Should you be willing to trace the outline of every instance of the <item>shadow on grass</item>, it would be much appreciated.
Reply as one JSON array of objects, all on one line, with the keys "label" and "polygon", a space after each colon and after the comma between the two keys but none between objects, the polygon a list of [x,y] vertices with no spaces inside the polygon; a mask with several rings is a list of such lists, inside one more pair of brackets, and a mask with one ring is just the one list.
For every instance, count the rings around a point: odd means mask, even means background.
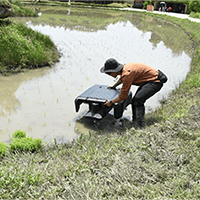
[{"label": "shadow on grass", "polygon": [[[113,115],[109,114],[108,114],[101,120],[96,120],[89,118],[83,117],[80,119],[76,121],[75,130],[75,131],[77,134],[81,134],[88,135],[90,131],[91,132],[99,134],[112,134],[116,133],[118,134],[122,134],[126,132],[133,127],[133,125],[132,120],[129,119],[125,117],[123,117],[119,119],[115,119]],[[159,123],[162,119],[162,118],[155,116],[149,116],[145,118],[145,121],[146,127],[149,126],[156,124],[154,123]]]},{"label": "shadow on grass", "polygon": [[121,133],[125,132],[127,128],[131,128],[131,122],[129,119],[125,118],[115,119],[113,115],[109,114],[108,114],[101,120],[96,120],[89,118],[83,117],[80,119],[76,121],[75,129],[77,133],[79,133],[88,134],[90,130],[90,132],[103,133]]},{"label": "shadow on grass", "polygon": [[145,118],[145,122],[146,126],[150,126],[156,124],[156,123],[160,123],[161,122],[163,118],[162,117],[154,116],[149,116]]},{"label": "shadow on grass", "polygon": [[12,23],[10,22],[12,21],[6,20],[0,20],[0,26],[6,25],[4,26],[6,26]]}]

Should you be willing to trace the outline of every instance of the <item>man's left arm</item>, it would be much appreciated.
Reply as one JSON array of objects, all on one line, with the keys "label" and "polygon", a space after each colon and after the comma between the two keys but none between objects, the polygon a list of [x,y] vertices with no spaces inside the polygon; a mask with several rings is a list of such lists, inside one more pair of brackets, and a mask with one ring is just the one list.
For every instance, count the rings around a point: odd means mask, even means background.
[{"label": "man's left arm", "polygon": [[127,99],[129,91],[131,86],[130,82],[124,82],[120,91],[120,92],[119,96],[111,101],[112,100],[107,100],[105,104],[103,104],[109,107],[114,105],[114,104],[126,99]]}]

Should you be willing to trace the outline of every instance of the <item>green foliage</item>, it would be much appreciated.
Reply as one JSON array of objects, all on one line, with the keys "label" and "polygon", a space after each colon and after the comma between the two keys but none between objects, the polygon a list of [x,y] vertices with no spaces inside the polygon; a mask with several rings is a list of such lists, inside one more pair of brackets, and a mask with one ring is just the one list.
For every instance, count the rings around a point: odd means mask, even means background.
[{"label": "green foliage", "polygon": [[1,142],[0,143],[0,156],[4,156],[6,152],[7,148],[5,143]]},{"label": "green foliage", "polygon": [[[200,86],[200,47],[197,47],[195,50],[195,52],[193,58],[193,69],[195,66],[195,68],[186,79],[184,83],[186,85],[192,88],[199,88]],[[198,34],[197,32],[196,34]]]},{"label": "green foliage", "polygon": [[147,9],[147,7],[148,3],[146,2],[144,2],[143,5],[143,9]]},{"label": "green foliage", "polygon": [[7,0],[1,0],[2,4],[4,4],[8,6],[11,6],[11,3]]},{"label": "green foliage", "polygon": [[3,71],[3,67],[6,66],[6,67],[11,66],[14,68],[19,67],[23,68],[26,66],[32,66],[30,67],[36,66],[40,64],[46,65],[54,61],[57,61],[59,57],[58,52],[54,45],[49,36],[43,35],[19,23],[19,24],[14,23],[10,23],[9,25],[0,26],[0,57],[2,58],[0,61],[0,71]]},{"label": "green foliage", "polygon": [[14,132],[12,142],[11,140],[10,148],[11,152],[20,151],[31,151],[31,152],[35,151],[41,147],[42,146],[42,142],[41,139],[37,138],[38,139],[34,139],[31,137],[26,137],[26,132],[19,130],[18,130]]},{"label": "green foliage", "polygon": [[13,139],[10,145],[10,148],[11,152],[18,151],[29,151],[33,152],[37,150],[42,146],[42,142],[41,139],[37,138],[38,139],[34,139],[31,137],[22,137],[24,138]]},{"label": "green foliage", "polygon": [[185,84],[191,87],[198,88],[200,87],[200,74],[196,73],[195,74],[191,74],[191,76],[190,77],[186,79]]},{"label": "green foliage", "polygon": [[26,132],[20,131],[22,130],[18,130],[14,132],[13,137],[14,139],[21,138],[25,138],[26,136]]},{"label": "green foliage", "polygon": [[6,145],[4,142],[0,142],[0,156],[4,156],[8,148],[9,148],[11,152],[17,152],[15,151],[22,152],[22,151],[26,152],[30,151],[33,152],[37,150],[42,147],[42,140],[38,138],[36,139],[31,138],[33,137],[26,137],[26,132],[19,130],[18,130],[14,132],[13,137],[13,138],[10,145]]},{"label": "green foliage", "polygon": [[143,9],[147,9],[147,5],[152,5],[152,1],[145,1],[143,4]]},{"label": "green foliage", "polygon": [[23,7],[13,4],[12,3],[12,8],[13,8],[15,12],[15,16],[39,16],[37,14],[29,9]]},{"label": "green foliage", "polygon": [[[22,167],[16,166],[12,166],[10,170],[6,171],[5,170],[4,166],[0,166],[0,192],[1,190],[0,197],[2,199],[15,199],[17,198],[20,192],[20,198],[25,199],[27,199],[27,195],[25,191],[25,187],[30,188],[30,187],[33,188],[39,184],[41,180],[41,174],[38,173],[30,170],[29,168],[25,168],[27,169],[25,171],[20,168]],[[5,189],[11,186],[16,191],[14,192]],[[18,158],[19,161],[20,157],[20,155]]]},{"label": "green foliage", "polygon": [[189,4],[189,10],[192,11],[196,12],[200,12],[200,1],[190,1]]},{"label": "green foliage", "polygon": [[144,1],[147,2],[147,5],[151,5],[153,3],[151,2],[153,1],[149,0]]},{"label": "green foliage", "polygon": [[188,15],[193,18],[197,18],[200,19],[200,13],[198,12],[192,12]]}]

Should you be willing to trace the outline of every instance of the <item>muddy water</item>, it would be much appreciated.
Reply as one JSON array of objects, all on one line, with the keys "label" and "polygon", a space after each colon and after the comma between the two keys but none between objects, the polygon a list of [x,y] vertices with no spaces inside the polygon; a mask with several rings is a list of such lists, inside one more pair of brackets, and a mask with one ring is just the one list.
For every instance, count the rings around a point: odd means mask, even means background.
[{"label": "muddy water", "polygon": [[[82,133],[87,134],[91,131],[105,130],[103,131],[124,130],[123,122],[114,119],[111,112],[102,122],[90,121],[86,120],[83,116],[88,111],[87,105],[82,104],[79,112],[75,113],[74,99],[89,87],[95,84],[99,84],[112,85],[115,80],[99,72],[100,68],[108,58],[113,57],[122,63],[133,62],[141,62],[163,71],[168,75],[169,80],[159,93],[146,102],[147,111],[157,107],[161,98],[166,96],[184,80],[189,70],[192,54],[192,44],[187,36],[182,30],[170,23],[155,19],[151,17],[135,13],[115,12],[102,10],[86,9],[72,9],[56,7],[36,7],[41,16],[37,18],[11,18],[16,21],[20,22],[37,31],[50,36],[62,54],[60,61],[50,68],[49,67],[40,69],[27,71],[19,74],[5,77],[0,76],[0,135],[1,141],[8,142],[15,130],[21,129],[34,138],[38,137],[45,141],[49,142],[56,138],[58,142],[68,142],[77,137],[77,133]],[[127,121],[131,119],[131,106],[124,113],[123,121]],[[133,94],[137,87],[133,86],[132,89]]]}]

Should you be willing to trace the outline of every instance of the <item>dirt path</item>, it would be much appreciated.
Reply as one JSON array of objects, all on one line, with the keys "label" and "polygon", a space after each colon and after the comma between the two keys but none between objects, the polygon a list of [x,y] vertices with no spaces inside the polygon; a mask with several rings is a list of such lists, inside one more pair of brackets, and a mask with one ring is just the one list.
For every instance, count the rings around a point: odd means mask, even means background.
[{"label": "dirt path", "polygon": [[143,9],[127,8],[123,8],[123,10],[127,10],[132,11],[130,10],[135,11],[146,12],[150,12],[158,14],[170,15],[169,16],[180,18],[183,19],[188,19],[194,22],[200,23],[200,19],[188,17],[190,16],[187,14],[175,13],[171,12],[167,12],[153,11],[148,11]]}]

